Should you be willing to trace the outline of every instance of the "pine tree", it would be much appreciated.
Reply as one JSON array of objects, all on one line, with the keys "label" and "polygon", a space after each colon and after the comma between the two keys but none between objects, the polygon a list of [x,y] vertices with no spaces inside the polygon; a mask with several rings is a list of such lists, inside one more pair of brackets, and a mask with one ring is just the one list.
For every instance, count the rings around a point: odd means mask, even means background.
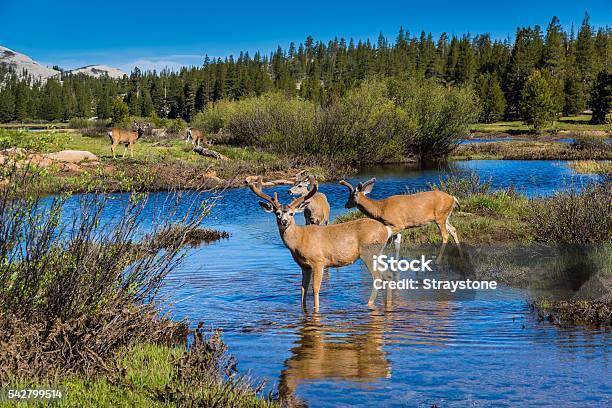
[{"label": "pine tree", "polygon": [[487,123],[491,123],[502,119],[506,106],[505,97],[500,85],[499,79],[495,73],[484,73],[479,75],[476,81],[476,91],[481,103],[481,122]]},{"label": "pine tree", "polygon": [[591,95],[591,104],[593,111],[591,122],[594,124],[600,124],[607,123],[608,119],[607,117],[612,107],[612,72],[608,72],[602,71],[597,77]]},{"label": "pine tree", "polygon": [[556,119],[557,108],[554,99],[554,87],[540,70],[534,70],[532,74],[528,77],[521,95],[521,102],[520,107],[525,123],[537,130],[541,129],[548,123]]},{"label": "pine tree", "polygon": [[14,112],[15,104],[14,95],[8,87],[3,87],[5,88],[0,89],[0,122],[4,123],[12,121],[14,118]]},{"label": "pine tree", "polygon": [[542,66],[550,72],[555,77],[559,79],[564,78],[565,59],[564,34],[559,20],[555,15],[549,24],[546,35],[543,49]]},{"label": "pine tree", "polygon": [[124,124],[129,121],[129,115],[130,117],[129,109],[128,105],[120,99],[113,99],[111,107],[111,120],[113,124],[119,126]]}]

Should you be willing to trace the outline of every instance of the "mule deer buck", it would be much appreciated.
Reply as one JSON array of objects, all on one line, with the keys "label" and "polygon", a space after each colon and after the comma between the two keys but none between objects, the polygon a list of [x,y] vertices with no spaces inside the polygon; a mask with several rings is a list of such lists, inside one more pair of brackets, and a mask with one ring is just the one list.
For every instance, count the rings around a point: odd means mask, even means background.
[{"label": "mule deer buck", "polygon": [[[329,221],[330,211],[330,206],[326,196],[322,193],[318,192],[308,200],[304,202],[304,216],[306,225],[314,224],[319,225],[327,225]],[[287,191],[291,195],[306,196],[309,191],[309,176],[304,176],[305,170],[298,173],[295,177],[295,181],[291,188]]]},{"label": "mule deer buck", "polygon": [[127,130],[115,127],[111,129],[108,133],[108,135],[112,144],[111,146],[111,150],[114,158],[116,158],[115,150],[118,144],[123,144],[125,148],[124,150],[123,157],[125,156],[129,145],[131,156],[133,158],[133,147],[135,143],[144,133],[150,126],[149,124],[143,126],[135,122],[134,121],[134,126],[136,129],[136,131],[131,130]]},{"label": "mule deer buck", "polygon": [[[366,253],[369,248],[376,247],[382,249],[391,235],[391,229],[376,220],[364,218],[344,223],[331,225],[312,225],[300,226],[295,223],[294,214],[304,211],[305,203],[317,193],[318,187],[317,181],[311,176],[309,180],[310,188],[307,194],[297,198],[287,205],[280,204],[276,191],[273,198],[261,191],[261,178],[249,183],[249,188],[259,197],[265,201],[258,202],[264,211],[275,214],[278,229],[282,240],[291,253],[292,257],[302,270],[301,300],[304,308],[306,295],[312,275],[314,277],[313,284],[314,308],[319,309],[319,294],[324,268],[329,267],[339,267],[353,264],[363,253],[364,259],[371,260],[373,253],[368,257]],[[381,279],[380,274],[371,267],[370,270],[374,279]],[[372,304],[376,296],[376,289],[373,289],[368,304]]]},{"label": "mule deer buck", "polygon": [[205,145],[211,146],[212,144],[205,136],[203,131],[199,129],[193,128],[188,128],[187,131],[187,137],[185,142],[188,143],[191,138],[193,148],[194,147],[199,146],[201,141]]},{"label": "mule deer buck", "polygon": [[350,208],[356,207],[367,216],[391,227],[395,236],[396,253],[399,253],[399,248],[401,244],[401,231],[411,227],[423,226],[433,221],[438,225],[442,238],[443,243],[440,253],[441,257],[450,233],[456,245],[460,248],[459,240],[455,229],[450,223],[450,217],[455,205],[460,203],[455,197],[444,192],[438,191],[430,191],[407,195],[395,195],[382,200],[374,200],[366,197],[372,190],[376,179],[373,178],[363,183],[359,183],[356,188],[342,179],[339,183],[349,189],[349,197],[345,207]]}]

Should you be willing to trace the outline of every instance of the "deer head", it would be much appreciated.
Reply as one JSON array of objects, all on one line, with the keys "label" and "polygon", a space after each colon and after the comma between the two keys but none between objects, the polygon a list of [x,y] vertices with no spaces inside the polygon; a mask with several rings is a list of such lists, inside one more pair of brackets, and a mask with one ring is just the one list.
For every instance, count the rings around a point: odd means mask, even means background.
[{"label": "deer head", "polygon": [[136,122],[134,122],[133,125],[136,130],[137,134],[138,134],[138,138],[142,137],[142,136],[151,126],[149,123],[145,124],[139,124]]},{"label": "deer head", "polygon": [[342,179],[339,183],[349,189],[349,197],[344,207],[348,209],[356,207],[359,203],[360,198],[360,194],[364,195],[369,194],[372,190],[377,178],[373,178],[363,183],[359,183],[355,189],[350,183],[349,183]]},{"label": "deer head", "polygon": [[297,195],[301,196],[307,194],[309,191],[309,177],[304,175],[306,172],[306,170],[303,170],[297,173],[295,177],[295,181],[292,187],[288,190],[288,194],[293,195]]},{"label": "deer head", "polygon": [[299,197],[287,205],[284,205],[279,202],[277,193],[275,192],[273,198],[270,196],[262,192],[261,187],[262,186],[261,177],[258,177],[256,181],[249,183],[249,187],[256,195],[264,200],[259,202],[259,204],[265,211],[270,213],[274,212],[279,230],[283,232],[294,225],[294,214],[303,212],[305,207],[305,202],[313,196],[317,192],[318,184],[312,175],[309,179],[310,183],[310,188],[307,194]]}]

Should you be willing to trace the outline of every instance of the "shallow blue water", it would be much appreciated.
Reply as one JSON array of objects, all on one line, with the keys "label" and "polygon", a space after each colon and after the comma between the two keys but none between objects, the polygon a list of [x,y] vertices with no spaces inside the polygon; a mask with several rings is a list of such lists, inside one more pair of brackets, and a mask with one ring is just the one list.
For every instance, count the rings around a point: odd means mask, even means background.
[{"label": "shallow blue water", "polygon": [[[437,406],[609,406],[612,402],[612,334],[604,330],[564,329],[539,321],[529,309],[524,291],[504,287],[491,296],[479,296],[473,301],[414,301],[406,291],[397,294],[389,308],[383,308],[380,294],[375,311],[366,307],[372,280],[360,262],[348,267],[330,270],[324,278],[321,294],[321,308],[318,314],[304,313],[299,304],[301,274],[279,236],[273,216],[262,211],[257,203],[258,199],[246,188],[225,191],[204,226],[224,229],[232,234],[230,239],[191,250],[185,262],[167,278],[168,286],[164,295],[169,299],[171,314],[179,319],[187,318],[193,325],[202,320],[208,328],[222,328],[231,352],[237,357],[239,370],[268,381],[267,390],[292,391],[312,407],[388,406],[392,407]],[[586,184],[594,176],[574,176],[563,161],[468,161],[442,169],[416,171],[396,166],[365,169],[351,181],[377,177],[372,197],[377,198],[423,188],[449,171],[475,172],[485,179],[491,177],[494,188],[503,188],[513,184],[528,195],[547,195],[573,182]],[[333,217],[345,212],[346,189],[334,183],[320,185],[331,204]],[[126,195],[117,195],[108,216],[120,209]],[[278,191],[281,202],[288,202],[287,187],[280,186],[266,192]],[[148,215],[154,217],[155,200],[163,200],[165,193],[153,194]]]}]

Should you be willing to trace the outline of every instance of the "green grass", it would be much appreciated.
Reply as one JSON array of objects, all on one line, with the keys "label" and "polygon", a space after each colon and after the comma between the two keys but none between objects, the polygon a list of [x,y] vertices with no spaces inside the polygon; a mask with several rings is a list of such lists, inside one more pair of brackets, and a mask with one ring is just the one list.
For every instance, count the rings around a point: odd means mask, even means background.
[{"label": "green grass", "polygon": [[[23,406],[83,407],[87,406],[106,407],[175,407],[188,405],[189,401],[181,399],[181,395],[169,395],[169,390],[182,390],[189,386],[177,379],[175,362],[185,354],[184,349],[150,344],[142,344],[121,353],[117,358],[117,366],[123,368],[121,374],[109,379],[103,377],[93,380],[84,380],[76,378],[63,379],[55,383],[28,385],[22,382],[11,383],[8,388],[18,388],[23,387],[41,389],[49,388],[63,390],[63,398],[50,404],[19,404]],[[235,390],[235,406],[246,407],[280,407],[279,403],[266,401],[252,392]],[[207,400],[207,394],[211,399],[218,394],[228,392],[223,382],[210,381],[207,386],[187,390],[191,396]]]},{"label": "green grass", "polygon": [[[610,130],[610,125],[593,125],[589,123],[591,116],[589,115],[578,115],[580,116],[562,117],[555,122],[550,124],[542,131],[593,131]],[[520,132],[529,133],[533,131],[531,127],[525,124],[521,121],[502,121],[489,124],[475,124],[471,126],[471,131],[508,133],[518,133]]]}]

